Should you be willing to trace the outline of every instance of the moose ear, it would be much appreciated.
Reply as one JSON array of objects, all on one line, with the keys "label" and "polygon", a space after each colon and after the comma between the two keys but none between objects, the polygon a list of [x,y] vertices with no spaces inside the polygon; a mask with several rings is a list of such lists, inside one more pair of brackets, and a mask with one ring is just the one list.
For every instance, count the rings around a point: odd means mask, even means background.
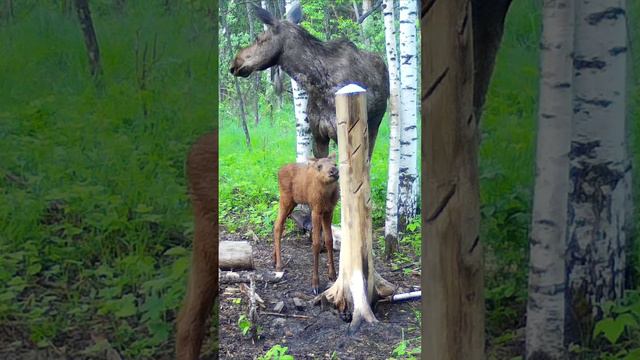
[{"label": "moose ear", "polygon": [[329,154],[328,158],[331,160],[336,160],[336,153],[333,153]]},{"label": "moose ear", "polygon": [[266,10],[260,7],[254,5],[254,11],[256,16],[260,21],[269,26],[274,26],[276,25],[278,20],[277,19],[273,17],[273,15]]},{"label": "moose ear", "polygon": [[318,161],[319,160],[314,157],[309,157],[307,160],[308,163],[311,164],[312,164]]},{"label": "moose ear", "polygon": [[286,19],[291,22],[295,24],[299,24],[301,22],[303,14],[302,15],[302,10],[299,2],[297,0],[286,14]]}]

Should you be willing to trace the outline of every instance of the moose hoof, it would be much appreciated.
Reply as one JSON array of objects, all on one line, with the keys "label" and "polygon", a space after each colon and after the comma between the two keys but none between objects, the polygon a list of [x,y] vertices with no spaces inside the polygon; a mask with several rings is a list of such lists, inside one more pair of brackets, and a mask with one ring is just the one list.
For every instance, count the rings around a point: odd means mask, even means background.
[{"label": "moose hoof", "polygon": [[328,277],[330,281],[335,282],[336,280],[336,274],[334,273],[329,273]]},{"label": "moose hoof", "polygon": [[319,288],[317,287],[312,287],[312,292],[314,296],[317,296],[319,293]]}]

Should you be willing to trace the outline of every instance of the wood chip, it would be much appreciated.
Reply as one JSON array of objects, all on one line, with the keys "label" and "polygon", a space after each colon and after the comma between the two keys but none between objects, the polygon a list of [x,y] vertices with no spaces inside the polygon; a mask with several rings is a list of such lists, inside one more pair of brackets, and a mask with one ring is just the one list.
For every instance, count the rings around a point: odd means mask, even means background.
[{"label": "wood chip", "polygon": [[273,310],[274,312],[279,313],[284,309],[284,303],[283,301],[279,301],[274,307]]}]

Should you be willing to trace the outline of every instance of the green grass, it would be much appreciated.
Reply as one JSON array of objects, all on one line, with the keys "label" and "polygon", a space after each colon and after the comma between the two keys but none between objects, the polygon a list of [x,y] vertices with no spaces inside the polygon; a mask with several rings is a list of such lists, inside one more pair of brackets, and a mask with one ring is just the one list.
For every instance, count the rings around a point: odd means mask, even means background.
[{"label": "green grass", "polygon": [[[0,207],[0,326],[26,331],[32,344],[44,347],[70,343],[70,338],[88,336],[88,330],[107,335],[112,345],[129,358],[153,358],[157,352],[172,348],[166,343],[172,331],[174,313],[183,297],[188,258],[192,227],[184,177],[184,162],[189,145],[202,133],[214,129],[216,92],[215,85],[216,69],[211,66],[217,50],[207,15],[186,8],[167,16],[159,6],[138,4],[127,9],[127,16],[119,16],[98,6],[94,8],[95,25],[101,50],[104,74],[98,86],[90,79],[83,39],[74,13],[65,14],[56,7],[36,6],[30,11],[22,11],[14,21],[0,26],[0,53],[12,56],[0,56],[0,190],[3,200]],[[137,84],[135,45],[151,44],[157,35],[159,59],[150,73],[147,90],[141,92]],[[143,98],[150,110],[145,118],[142,111]]]}]

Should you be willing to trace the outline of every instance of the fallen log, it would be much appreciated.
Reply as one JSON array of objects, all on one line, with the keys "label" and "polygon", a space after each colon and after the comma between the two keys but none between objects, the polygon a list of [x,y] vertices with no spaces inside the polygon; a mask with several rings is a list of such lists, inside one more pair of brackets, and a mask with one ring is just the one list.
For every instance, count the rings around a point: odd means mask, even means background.
[{"label": "fallen log", "polygon": [[[219,282],[222,284],[229,284],[250,283],[251,274],[254,274],[254,272],[248,271],[241,271],[237,272],[231,271],[219,271]],[[273,283],[277,283],[283,280],[281,273],[270,272],[263,274],[259,273],[255,273],[255,281],[260,282]]]},{"label": "fallen log", "polygon": [[250,270],[254,269],[254,265],[252,253],[252,248],[249,242],[243,241],[221,241],[219,244],[219,269],[224,270]]}]

